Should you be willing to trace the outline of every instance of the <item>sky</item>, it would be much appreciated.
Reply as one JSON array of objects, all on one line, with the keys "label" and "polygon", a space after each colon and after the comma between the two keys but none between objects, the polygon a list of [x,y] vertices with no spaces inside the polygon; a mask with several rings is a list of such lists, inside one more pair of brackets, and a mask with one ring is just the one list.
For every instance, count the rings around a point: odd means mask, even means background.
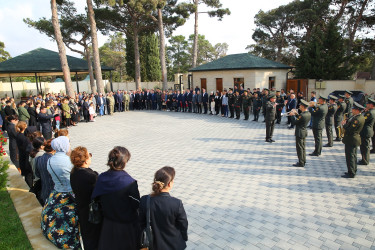
[{"label": "sky", "polygon": [[[209,42],[213,45],[226,42],[229,46],[227,54],[246,53],[246,46],[255,42],[250,38],[255,28],[254,21],[254,16],[261,10],[266,11],[291,2],[293,0],[265,0],[261,1],[245,0],[220,0],[224,8],[229,8],[231,12],[231,16],[225,16],[221,22],[214,18],[210,18],[204,13],[199,15],[199,34],[203,34]],[[33,20],[37,20],[43,17],[50,19],[51,17],[50,0],[0,0],[0,41],[5,42],[5,50],[9,52],[12,57],[14,57],[40,47],[51,50],[57,51],[57,47],[56,42],[52,41],[47,36],[32,28],[29,28],[23,21],[24,18],[30,18]],[[184,35],[186,38],[194,32],[194,16],[192,15],[183,26],[179,27],[172,35]],[[85,12],[86,0],[74,0],[78,12]],[[107,41],[108,37],[102,35],[98,32],[99,47]],[[78,54],[66,49],[68,55],[82,57]],[[200,9],[204,11],[204,5]]]}]

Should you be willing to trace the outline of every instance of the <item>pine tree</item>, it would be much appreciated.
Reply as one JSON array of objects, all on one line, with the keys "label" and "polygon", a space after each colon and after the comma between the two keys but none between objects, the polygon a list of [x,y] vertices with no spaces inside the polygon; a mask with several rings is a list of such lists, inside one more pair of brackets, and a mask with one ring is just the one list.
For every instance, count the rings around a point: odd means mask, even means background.
[{"label": "pine tree", "polygon": [[150,34],[147,38],[147,78],[151,81],[160,81],[161,79],[161,70],[159,46],[158,37],[154,34]]},{"label": "pine tree", "polygon": [[318,25],[313,28],[311,35],[311,40],[300,48],[299,51],[300,56],[296,59],[296,77],[299,78],[320,79],[329,80],[341,80],[348,79],[353,72],[353,70],[345,66],[345,62],[348,60],[345,55],[344,42],[336,22],[332,21],[325,25]]},{"label": "pine tree", "polygon": [[134,79],[135,79],[135,67],[134,48],[134,42],[131,36],[127,36],[126,39],[126,74]]}]

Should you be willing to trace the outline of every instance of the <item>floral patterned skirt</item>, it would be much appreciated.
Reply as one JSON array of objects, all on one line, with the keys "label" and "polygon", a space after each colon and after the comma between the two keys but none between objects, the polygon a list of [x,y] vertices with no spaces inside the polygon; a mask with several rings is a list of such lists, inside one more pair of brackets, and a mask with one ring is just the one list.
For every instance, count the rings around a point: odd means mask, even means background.
[{"label": "floral patterned skirt", "polygon": [[80,239],[79,229],[78,224],[78,218],[75,207],[75,201],[73,192],[58,192],[53,190],[50,195],[42,211],[41,218],[41,228],[45,237],[55,245],[59,248],[72,249],[81,249],[79,238]]}]

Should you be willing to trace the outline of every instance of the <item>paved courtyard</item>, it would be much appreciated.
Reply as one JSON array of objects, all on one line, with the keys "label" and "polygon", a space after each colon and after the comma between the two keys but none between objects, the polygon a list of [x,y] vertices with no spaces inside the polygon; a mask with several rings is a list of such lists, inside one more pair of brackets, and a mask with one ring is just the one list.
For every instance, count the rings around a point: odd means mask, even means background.
[{"label": "paved courtyard", "polygon": [[[93,154],[92,168],[100,173],[107,170],[106,162],[108,153],[113,147],[119,145],[127,147],[132,155],[126,169],[138,182],[141,196],[150,192],[154,172],[165,165],[173,166],[176,170],[176,179],[171,194],[183,201],[189,222],[188,249],[312,249],[316,248],[331,249],[375,249],[375,164],[360,166],[355,179],[344,179],[340,177],[346,170],[343,143],[336,143],[333,148],[324,148],[320,157],[308,157],[305,168],[289,167],[297,161],[294,137],[294,130],[288,130],[283,120],[282,125],[276,125],[274,139],[276,143],[265,143],[265,125],[261,122],[238,120],[206,115],[153,111],[133,111],[100,118],[94,123],[82,123],[70,129],[72,147],[83,145]],[[310,129],[307,141],[307,153],[313,152],[313,137]],[[324,144],[327,142],[324,131]]]}]

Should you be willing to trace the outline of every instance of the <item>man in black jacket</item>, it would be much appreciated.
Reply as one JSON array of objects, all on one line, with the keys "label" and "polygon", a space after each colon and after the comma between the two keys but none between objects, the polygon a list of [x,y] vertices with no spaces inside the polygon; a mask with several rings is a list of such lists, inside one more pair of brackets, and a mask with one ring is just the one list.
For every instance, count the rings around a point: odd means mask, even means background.
[{"label": "man in black jacket", "polygon": [[208,112],[207,108],[208,98],[208,94],[207,94],[205,89],[203,87],[202,89],[203,93],[202,94],[202,101],[204,109],[204,114],[207,114],[207,110]]},{"label": "man in black jacket", "polygon": [[47,140],[52,138],[52,132],[51,119],[55,117],[53,116],[58,113],[57,112],[56,110],[55,113],[51,115],[48,115],[47,112],[47,107],[43,106],[40,108],[40,112],[38,115],[39,122],[41,126],[42,130],[43,137]]}]

